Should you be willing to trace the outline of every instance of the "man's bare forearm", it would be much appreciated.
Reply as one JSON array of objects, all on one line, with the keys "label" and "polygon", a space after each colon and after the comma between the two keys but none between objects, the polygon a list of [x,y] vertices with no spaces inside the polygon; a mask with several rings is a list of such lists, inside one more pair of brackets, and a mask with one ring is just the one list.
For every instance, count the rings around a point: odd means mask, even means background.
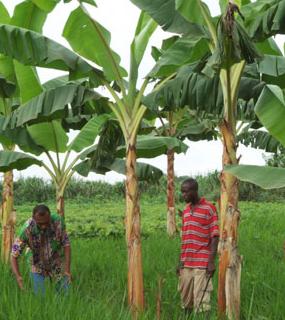
[{"label": "man's bare forearm", "polygon": [[210,247],[210,252],[209,261],[210,261],[214,262],[217,252],[218,245],[219,241],[219,237],[218,236],[214,236],[216,237],[211,238]]},{"label": "man's bare forearm", "polygon": [[12,256],[11,259],[11,265],[12,271],[16,277],[16,278],[21,277],[21,275],[19,269],[18,262],[17,258]]},{"label": "man's bare forearm", "polygon": [[71,248],[70,246],[66,246],[65,248],[64,246],[65,263],[65,273],[70,274],[71,257]]}]

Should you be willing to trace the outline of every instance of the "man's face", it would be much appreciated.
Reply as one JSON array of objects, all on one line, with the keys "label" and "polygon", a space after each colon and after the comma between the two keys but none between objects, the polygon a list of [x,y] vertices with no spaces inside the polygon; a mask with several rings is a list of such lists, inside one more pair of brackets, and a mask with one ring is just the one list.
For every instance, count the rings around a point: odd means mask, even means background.
[{"label": "man's face", "polygon": [[182,195],[183,198],[186,203],[191,203],[195,201],[197,199],[198,195],[195,185],[190,183],[183,183],[181,187],[181,191]]},{"label": "man's face", "polygon": [[34,220],[35,220],[37,225],[40,229],[44,231],[45,230],[50,226],[50,214],[47,212],[44,213],[46,214],[42,214],[36,213],[34,216]]}]

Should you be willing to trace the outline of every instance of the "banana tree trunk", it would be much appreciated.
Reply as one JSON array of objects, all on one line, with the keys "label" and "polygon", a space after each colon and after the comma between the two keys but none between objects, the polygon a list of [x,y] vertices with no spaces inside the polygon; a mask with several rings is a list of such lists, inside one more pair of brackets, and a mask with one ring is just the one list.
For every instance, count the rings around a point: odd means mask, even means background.
[{"label": "banana tree trunk", "polygon": [[[237,237],[240,212],[238,209],[238,199],[239,195],[238,188],[238,180],[232,175],[222,171],[220,179],[221,181],[220,218],[220,231],[221,229],[219,248],[219,272],[218,295],[218,306],[220,318],[224,318],[225,313],[229,319],[239,319],[240,313],[240,287],[241,265],[241,258],[238,252]],[[235,121],[228,121],[224,120],[220,127],[223,140],[223,167],[226,165],[237,164],[238,160],[236,157],[236,149],[237,145],[235,135]]]},{"label": "banana tree trunk", "polygon": [[63,217],[64,217],[64,189],[59,186],[56,186],[56,203],[57,213]]},{"label": "banana tree trunk", "polygon": [[143,281],[142,260],[141,248],[140,225],[140,210],[139,203],[138,182],[136,174],[136,151],[135,142],[127,142],[126,167],[126,217],[125,221],[126,225],[126,238],[128,254],[128,300],[134,319],[138,317],[139,313],[143,311],[144,307],[144,296]]},{"label": "banana tree trunk", "polygon": [[15,212],[13,209],[14,202],[13,187],[13,171],[9,171],[4,174],[2,201],[2,242],[1,259],[5,264],[9,263],[9,259],[11,250],[12,243],[14,239],[14,231],[16,216]]},{"label": "banana tree trunk", "polygon": [[175,215],[175,191],[174,176],[175,178],[174,171],[174,161],[175,153],[173,149],[171,149],[167,151],[167,206],[168,210],[167,215],[167,232],[169,236],[169,237],[173,237],[176,233],[177,229]]}]

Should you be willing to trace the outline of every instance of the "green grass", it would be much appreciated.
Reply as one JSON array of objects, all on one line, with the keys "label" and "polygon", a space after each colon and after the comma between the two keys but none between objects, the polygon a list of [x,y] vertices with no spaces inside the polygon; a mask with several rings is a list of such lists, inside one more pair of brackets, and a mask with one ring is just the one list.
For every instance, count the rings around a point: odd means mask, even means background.
[{"label": "green grass", "polygon": [[[72,239],[72,271],[74,279],[70,295],[61,297],[54,294],[53,288],[49,289],[44,300],[36,299],[31,292],[28,273],[23,264],[27,290],[24,294],[20,293],[8,269],[0,265],[0,319],[16,320],[53,319],[83,320],[98,319],[130,319],[126,301],[126,248],[124,239],[121,235],[123,231],[124,202],[108,203],[67,203],[66,210],[67,230],[76,230],[81,226],[81,232],[73,232]],[[242,319],[262,320],[267,319],[277,320],[285,319],[285,263],[283,245],[285,238],[285,204],[253,203],[241,203],[242,215],[240,225],[240,251],[243,257],[241,297],[241,313]],[[177,279],[175,272],[179,251],[179,238],[170,241],[165,234],[165,204],[143,201],[141,205],[142,217],[144,276],[146,307],[146,311],[143,319],[155,319],[157,284],[159,277],[163,277],[164,281],[162,292],[162,319],[168,320],[177,319],[184,319],[179,306],[179,296],[177,292]],[[25,205],[17,208],[19,220],[25,220],[30,214],[33,205]],[[216,319],[215,312],[216,304],[217,274],[214,279],[215,292],[213,296],[213,308],[212,319]],[[108,225],[112,225],[111,231],[108,235]],[[97,237],[88,237],[95,234]]]}]

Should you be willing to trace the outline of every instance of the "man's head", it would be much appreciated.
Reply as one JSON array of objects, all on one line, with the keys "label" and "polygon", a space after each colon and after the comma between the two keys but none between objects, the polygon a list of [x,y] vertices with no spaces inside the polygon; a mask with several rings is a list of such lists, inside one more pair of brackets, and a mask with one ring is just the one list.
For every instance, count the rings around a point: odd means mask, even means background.
[{"label": "man's head", "polygon": [[35,221],[38,227],[42,230],[46,230],[50,225],[50,211],[48,207],[45,205],[42,204],[35,206],[33,210],[33,218]]},{"label": "man's head", "polygon": [[196,204],[199,200],[198,191],[198,184],[196,180],[192,178],[187,178],[189,179],[184,180],[181,186],[181,190],[182,196],[185,202],[188,203]]}]

